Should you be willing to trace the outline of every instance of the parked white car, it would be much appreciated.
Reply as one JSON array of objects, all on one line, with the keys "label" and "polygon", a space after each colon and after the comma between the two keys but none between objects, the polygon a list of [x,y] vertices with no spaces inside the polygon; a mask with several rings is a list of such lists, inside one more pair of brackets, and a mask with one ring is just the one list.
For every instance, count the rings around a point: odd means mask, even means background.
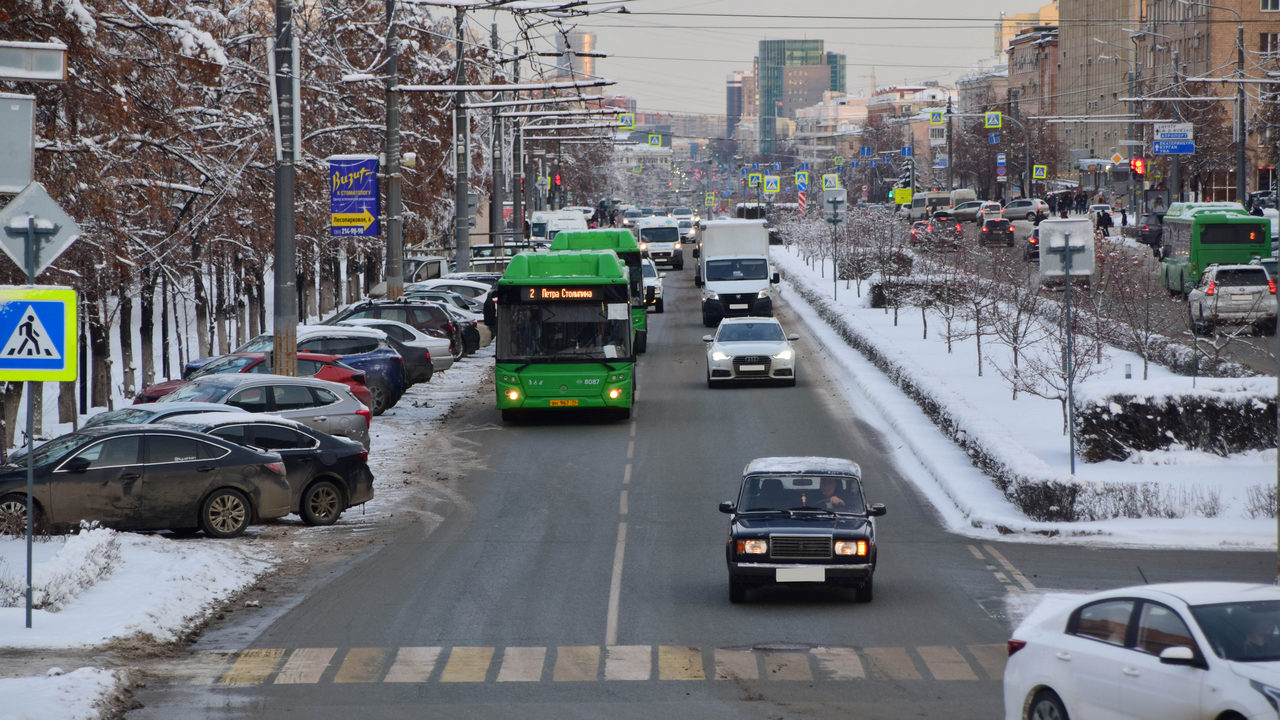
[{"label": "parked white car", "polygon": [[1023,621],[1010,638],[1003,682],[1005,720],[1106,719],[1144,720],[1248,718],[1276,718],[1280,704],[1280,586],[1225,582],[1184,582],[1120,588],[1083,596],[1050,594]]},{"label": "parked white car", "polygon": [[796,385],[796,354],[791,342],[800,338],[797,334],[787,335],[774,317],[747,316],[721,319],[714,336],[707,335],[702,338],[707,344],[707,385],[712,388],[718,383],[740,380],[774,380],[786,385]]},{"label": "parked white car", "polygon": [[371,327],[383,331],[391,338],[411,347],[424,347],[429,353],[433,371],[438,372],[449,369],[455,360],[450,350],[451,340],[447,337],[436,336],[417,329],[410,325],[395,320],[372,318],[352,318],[339,323],[343,325]]}]

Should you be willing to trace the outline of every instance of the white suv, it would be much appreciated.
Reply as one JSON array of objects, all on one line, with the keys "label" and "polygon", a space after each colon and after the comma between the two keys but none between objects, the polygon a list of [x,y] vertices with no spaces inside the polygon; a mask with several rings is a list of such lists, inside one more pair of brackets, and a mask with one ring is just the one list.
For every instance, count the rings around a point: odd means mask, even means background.
[{"label": "white suv", "polygon": [[1219,325],[1251,325],[1262,334],[1273,335],[1276,329],[1277,305],[1276,286],[1261,265],[1214,265],[1206,268],[1197,284],[1187,296],[1191,329],[1196,334],[1207,334]]}]

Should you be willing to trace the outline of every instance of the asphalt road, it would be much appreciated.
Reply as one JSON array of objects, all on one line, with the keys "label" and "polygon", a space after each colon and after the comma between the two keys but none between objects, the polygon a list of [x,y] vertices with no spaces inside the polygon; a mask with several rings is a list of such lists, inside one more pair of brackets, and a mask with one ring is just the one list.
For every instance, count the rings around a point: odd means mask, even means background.
[{"label": "asphalt road", "polygon": [[[1140,582],[1136,567],[1152,580],[1211,578],[1270,581],[1273,554],[1094,550],[1068,545],[982,542],[949,533],[892,462],[893,443],[822,363],[823,348],[815,345],[783,304],[780,315],[789,330],[802,334],[797,387],[707,388],[698,309],[690,265],[666,275],[666,314],[650,316],[649,352],[641,359],[639,403],[629,422],[567,416],[507,427],[487,398],[450,420],[450,433],[484,457],[434,510],[445,518],[431,533],[413,525],[389,529],[387,542],[279,594],[273,614],[232,613],[149,677],[129,718],[349,718],[454,717],[477,718],[794,718],[992,718],[1001,715],[1000,677],[1008,632],[1007,600],[1042,589],[1086,590]],[[848,456],[862,464],[868,502],[884,502],[875,601],[861,606],[845,591],[788,589],[754,592],[745,606],[728,603],[723,553],[727,522],[716,504],[735,495],[740,471],[750,458],[778,453]]]}]

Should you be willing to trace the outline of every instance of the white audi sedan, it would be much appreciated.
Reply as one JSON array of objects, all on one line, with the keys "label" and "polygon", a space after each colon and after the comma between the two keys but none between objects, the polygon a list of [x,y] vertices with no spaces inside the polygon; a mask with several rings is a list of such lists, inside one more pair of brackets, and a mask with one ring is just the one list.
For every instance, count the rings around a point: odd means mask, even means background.
[{"label": "white audi sedan", "polygon": [[1005,720],[1054,720],[1108,718],[1135,720],[1276,718],[1280,707],[1280,586],[1226,582],[1182,582],[1121,588],[1082,596],[1050,594],[1021,623],[1008,642],[1008,657],[1003,680]]},{"label": "white audi sedan", "polygon": [[777,381],[787,385],[796,385],[796,353],[791,343],[800,337],[795,334],[787,335],[774,317],[748,317],[724,318],[718,325],[715,335],[707,335],[702,338],[707,344],[707,383],[710,388],[719,383],[741,380]]}]

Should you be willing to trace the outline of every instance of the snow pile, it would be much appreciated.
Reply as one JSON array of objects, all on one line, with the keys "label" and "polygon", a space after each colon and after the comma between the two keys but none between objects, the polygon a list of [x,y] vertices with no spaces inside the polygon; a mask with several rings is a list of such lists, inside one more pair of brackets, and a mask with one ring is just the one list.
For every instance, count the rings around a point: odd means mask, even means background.
[{"label": "snow pile", "polygon": [[99,699],[113,694],[121,680],[114,671],[85,667],[66,674],[56,667],[40,678],[18,678],[0,679],[0,693],[5,699],[5,708],[0,714],[6,720],[93,720],[100,717]]},{"label": "snow pile", "polygon": [[[51,560],[33,567],[32,590],[32,607],[53,612],[60,611],[84,591],[110,576],[120,558],[119,534],[102,528],[86,527],[79,533],[68,537],[62,547]],[[0,558],[0,607],[25,607],[25,567],[10,568]]]}]

